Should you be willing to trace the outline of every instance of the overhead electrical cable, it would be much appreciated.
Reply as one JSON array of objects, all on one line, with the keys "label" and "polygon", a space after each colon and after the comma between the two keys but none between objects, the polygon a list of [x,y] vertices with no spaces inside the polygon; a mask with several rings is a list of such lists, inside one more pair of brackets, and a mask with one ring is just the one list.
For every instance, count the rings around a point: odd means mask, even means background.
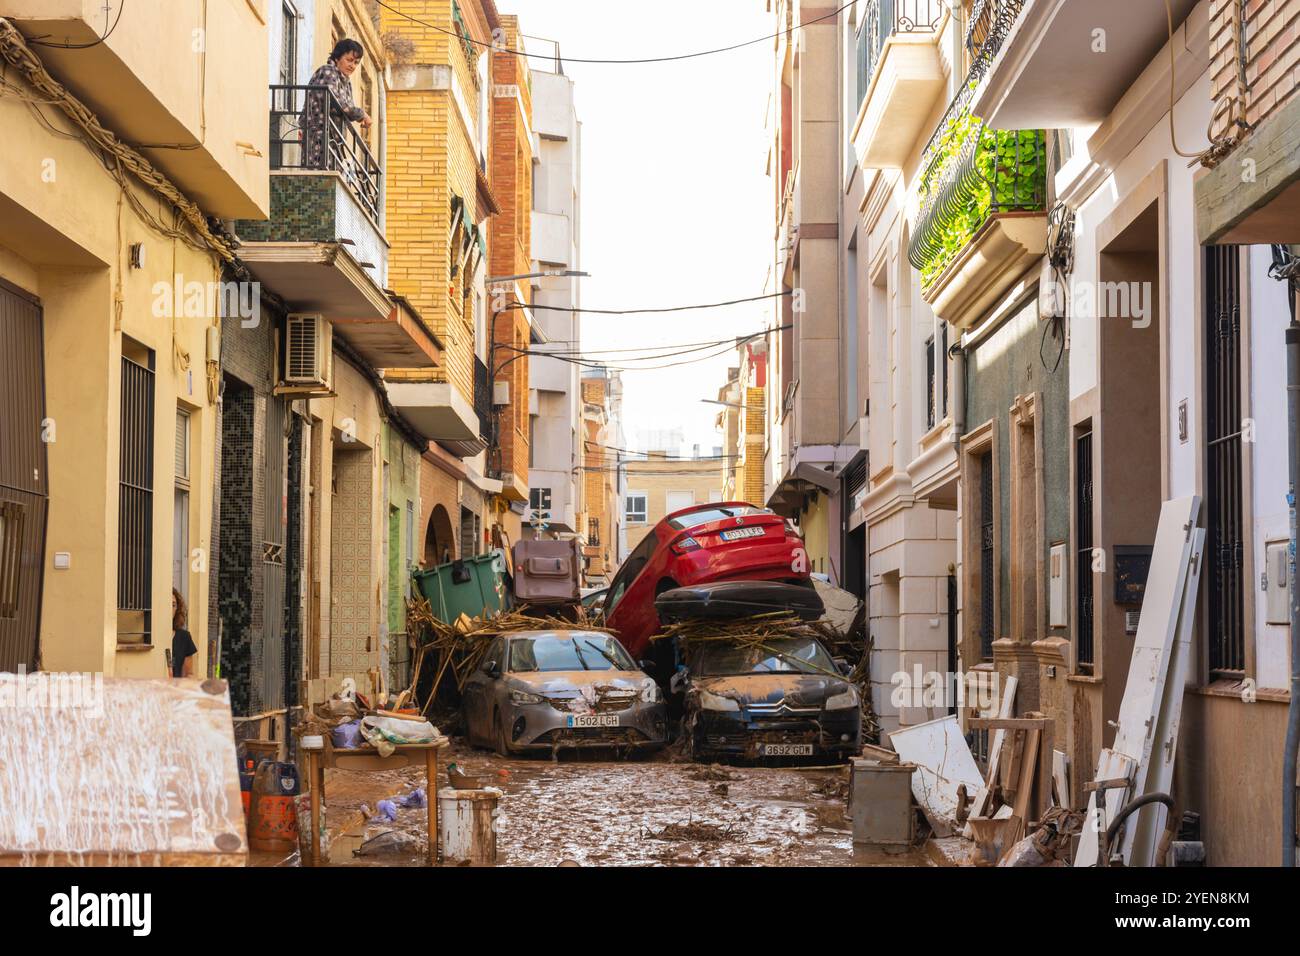
[{"label": "overhead electrical cable", "polygon": [[[676,55],[636,58],[590,58],[563,56],[559,58],[561,62],[610,65],[638,65],[665,62],[675,62],[729,52],[772,40],[815,23],[834,19],[843,11],[855,4],[850,2],[826,14],[792,26],[790,29],[725,46]],[[554,54],[531,53],[477,40],[456,31],[450,30],[408,14],[384,0],[374,0],[378,5],[406,20],[469,44],[518,57],[555,60]]]},{"label": "overhead electrical cable", "polygon": [[681,306],[650,308],[618,309],[600,309],[546,305],[511,302],[499,311],[525,309],[532,311],[544,310],[593,314],[616,315],[645,314],[660,314],[716,308],[761,301],[793,295],[793,290],[717,302],[693,304]]}]

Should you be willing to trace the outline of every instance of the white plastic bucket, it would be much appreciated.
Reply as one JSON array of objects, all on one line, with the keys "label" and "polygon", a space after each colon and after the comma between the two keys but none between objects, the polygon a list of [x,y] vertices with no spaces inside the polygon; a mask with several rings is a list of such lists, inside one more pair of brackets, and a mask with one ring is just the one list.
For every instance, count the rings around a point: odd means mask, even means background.
[{"label": "white plastic bucket", "polygon": [[497,857],[496,822],[498,811],[498,801],[503,792],[495,787],[473,790],[457,790],[453,788],[445,788],[438,791],[439,811],[439,839],[443,863],[495,866]]}]

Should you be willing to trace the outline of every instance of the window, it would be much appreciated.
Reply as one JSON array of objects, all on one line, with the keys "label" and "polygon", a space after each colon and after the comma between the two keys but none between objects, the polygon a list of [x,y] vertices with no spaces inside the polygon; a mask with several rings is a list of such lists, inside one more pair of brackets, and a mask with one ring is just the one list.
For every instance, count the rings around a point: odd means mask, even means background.
[{"label": "window", "polygon": [[172,586],[188,601],[189,596],[187,567],[189,550],[190,456],[191,430],[191,415],[186,409],[178,409],[176,415],[175,455],[174,468],[175,476],[173,538],[173,575]]},{"label": "window", "polygon": [[609,587],[604,610],[607,619],[625,593],[648,563],[657,543],[657,537],[653,529],[642,540],[619,569]]},{"label": "window", "polygon": [[666,513],[670,514],[690,508],[695,504],[695,495],[693,491],[688,490],[686,491],[669,491],[666,496]]},{"label": "window", "polygon": [[630,493],[625,496],[625,520],[630,523],[645,523],[647,519],[647,495],[643,492]]},{"label": "window", "polygon": [[927,430],[932,429],[936,423],[936,359],[935,336],[930,336],[926,341],[926,385],[927,403],[926,424]]},{"label": "window", "polygon": [[980,509],[978,526],[980,530],[979,544],[980,552],[981,593],[980,610],[980,648],[982,659],[992,659],[992,644],[995,638],[994,595],[997,583],[994,555],[994,539],[996,531],[994,520],[993,501],[994,489],[992,459],[991,454],[982,455],[979,469]]},{"label": "window", "polygon": [[1241,677],[1245,669],[1242,470],[1241,329],[1239,250],[1234,245],[1204,247],[1205,316],[1206,514],[1209,597],[1209,665],[1212,676]]},{"label": "window", "polygon": [[938,369],[937,373],[941,382],[940,389],[939,419],[947,418],[951,413],[949,406],[949,381],[948,366],[949,328],[947,322],[940,321],[940,349],[937,357]]},{"label": "window", "polygon": [[281,43],[279,71],[279,84],[284,85],[295,85],[297,76],[297,15],[291,4],[285,3],[282,7]]},{"label": "window", "polygon": [[153,351],[124,339],[123,350],[131,352],[134,357],[123,354],[121,361],[117,591],[119,618],[119,638],[130,638],[137,642],[149,643],[151,635],[151,571],[156,558],[153,547],[154,421],[155,376]]},{"label": "window", "polygon": [[600,519],[596,517],[589,517],[588,524],[587,544],[591,546],[599,546],[600,542]]},{"label": "window", "polygon": [[1090,428],[1076,437],[1075,457],[1076,565],[1076,624],[1077,638],[1076,659],[1080,673],[1091,673],[1094,662],[1094,589],[1093,552],[1093,499],[1092,432]]},{"label": "window", "polygon": [[415,509],[413,501],[407,500],[405,515],[405,547],[404,551],[406,572],[404,576],[404,594],[408,599],[411,595],[411,581],[410,572],[415,568],[414,542],[415,538]]}]

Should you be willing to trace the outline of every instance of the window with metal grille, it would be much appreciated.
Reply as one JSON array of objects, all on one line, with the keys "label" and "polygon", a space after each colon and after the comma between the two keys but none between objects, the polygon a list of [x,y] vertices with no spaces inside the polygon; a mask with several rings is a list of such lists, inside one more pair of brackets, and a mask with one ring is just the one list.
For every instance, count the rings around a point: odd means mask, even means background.
[{"label": "window with metal grille", "polygon": [[600,519],[595,517],[590,517],[588,523],[588,545],[593,546],[599,546],[600,542]]},{"label": "window with metal grille", "polygon": [[992,644],[995,638],[994,594],[997,586],[994,545],[995,528],[993,502],[994,489],[992,453],[985,453],[977,459],[979,463],[980,512],[979,516],[981,589],[979,627],[981,657],[985,659],[992,659]]},{"label": "window with metal grille", "polygon": [[1209,665],[1212,676],[1240,676],[1244,671],[1244,640],[1243,533],[1241,429],[1243,422],[1240,378],[1241,328],[1239,251],[1237,246],[1206,246],[1204,252],[1206,454],[1206,515],[1209,592]]},{"label": "window with metal grille", "polygon": [[1093,552],[1093,479],[1092,458],[1093,434],[1090,430],[1077,436],[1075,444],[1076,582],[1076,621],[1077,639],[1076,658],[1080,672],[1091,673],[1095,659],[1094,654],[1095,630]]},{"label": "window with metal grille", "polygon": [[151,628],[150,619],[153,548],[154,392],[153,352],[149,351],[144,365],[123,355],[121,367],[117,589],[119,611],[142,612],[143,631],[133,635],[149,641]]}]

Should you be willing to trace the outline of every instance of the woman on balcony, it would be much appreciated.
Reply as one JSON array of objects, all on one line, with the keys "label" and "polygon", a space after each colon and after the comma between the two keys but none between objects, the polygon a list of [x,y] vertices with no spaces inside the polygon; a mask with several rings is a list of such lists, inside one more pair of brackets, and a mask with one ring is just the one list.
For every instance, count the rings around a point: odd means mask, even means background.
[{"label": "woman on balcony", "polygon": [[336,44],[325,65],[316,70],[309,82],[309,86],[328,88],[329,95],[308,90],[301,122],[306,156],[304,165],[308,168],[321,169],[329,167],[328,147],[331,118],[330,95],[337,104],[347,122],[358,122],[363,130],[369,130],[373,122],[366,112],[354,102],[350,78],[364,55],[363,47],[357,40],[343,39]]}]

